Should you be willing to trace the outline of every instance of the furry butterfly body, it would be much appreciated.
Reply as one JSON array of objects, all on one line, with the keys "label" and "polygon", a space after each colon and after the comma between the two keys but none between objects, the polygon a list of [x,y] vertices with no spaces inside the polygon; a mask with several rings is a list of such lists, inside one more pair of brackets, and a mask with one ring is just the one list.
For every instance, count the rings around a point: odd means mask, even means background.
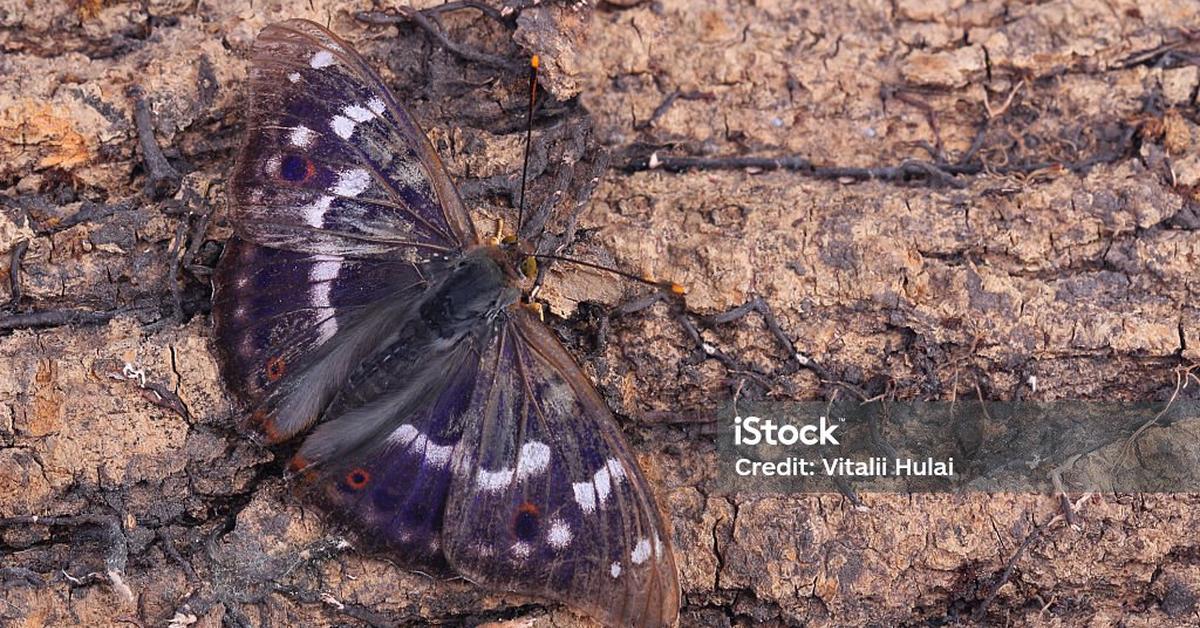
[{"label": "furry butterfly body", "polygon": [[294,20],[266,27],[255,43],[246,136],[230,181],[234,230],[214,277],[214,324],[226,379],[248,408],[246,425],[271,444],[305,435],[291,466],[327,509],[349,522],[366,542],[416,569],[464,576],[483,586],[561,601],[611,626],[661,626],[675,623],[680,600],[672,549],[653,497],[606,405],[549,329],[519,301],[526,286],[520,247],[492,245],[479,238],[455,189],[421,130],[349,44],[313,22]]}]

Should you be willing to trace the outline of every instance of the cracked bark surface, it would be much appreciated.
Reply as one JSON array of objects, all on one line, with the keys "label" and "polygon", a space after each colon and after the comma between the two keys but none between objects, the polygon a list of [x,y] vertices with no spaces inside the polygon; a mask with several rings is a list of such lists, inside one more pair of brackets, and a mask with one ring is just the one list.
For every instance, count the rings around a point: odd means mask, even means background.
[{"label": "cracked bark surface", "polygon": [[[689,284],[688,306],[708,315],[761,295],[797,346],[845,382],[902,399],[989,398],[1166,400],[1175,389],[1177,369],[1200,361],[1200,114],[1200,9],[1177,2],[812,2],[663,1],[628,8],[557,5],[523,11],[514,32],[468,11],[436,16],[454,42],[515,59],[534,49],[549,59],[544,84],[556,97],[537,132],[544,139],[588,114],[615,165],[584,209],[572,255]],[[224,178],[239,138],[246,51],[263,24],[290,16],[328,22],[368,58],[423,124],[484,225],[508,213],[512,174],[519,171],[524,87],[520,77],[458,59],[412,25],[367,26],[351,16],[365,5],[317,0],[286,13],[245,2],[0,2],[0,278],[10,275],[10,250],[27,241],[20,265],[21,299],[0,316],[0,616],[14,625],[221,625],[378,625],[532,620],[532,625],[586,625],[566,610],[422,576],[354,550],[352,538],[291,497],[280,476],[286,452],[259,449],[232,429],[237,410],[221,384],[210,345],[206,275],[226,237]],[[673,526],[685,597],[683,625],[922,623],[967,620],[982,607],[990,623],[1194,625],[1198,620],[1200,499],[1195,495],[1102,495],[1079,502],[1075,528],[1058,522],[1037,533],[989,604],[983,604],[1019,546],[1061,508],[1053,495],[863,495],[859,509],[840,495],[730,495],[718,493],[712,417],[732,392],[783,399],[814,399],[821,391],[811,372],[779,369],[787,358],[755,317],[704,332],[704,340],[769,377],[769,386],[700,356],[663,304],[613,320],[602,343],[598,313],[639,293],[639,288],[589,270],[557,265],[545,284],[553,324],[619,417]],[[818,178],[799,171],[621,169],[656,152],[661,157],[796,156],[824,167],[895,167],[909,162],[976,168],[949,181],[917,173],[886,180]],[[128,87],[140,87],[165,156],[184,176],[175,197],[151,201]],[[545,199],[560,169],[556,142],[543,142],[530,198]],[[11,286],[0,280],[0,304],[9,302]]]}]

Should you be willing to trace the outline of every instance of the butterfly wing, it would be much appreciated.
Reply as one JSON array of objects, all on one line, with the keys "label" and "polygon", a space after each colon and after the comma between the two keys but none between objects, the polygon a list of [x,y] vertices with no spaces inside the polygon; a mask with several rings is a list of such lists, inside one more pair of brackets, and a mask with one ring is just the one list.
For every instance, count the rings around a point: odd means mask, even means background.
[{"label": "butterfly wing", "polygon": [[300,364],[300,357],[312,352],[344,327],[349,316],[395,292],[397,278],[408,278],[410,293],[424,286],[413,264],[390,260],[366,261],[262,247],[234,236],[227,243],[214,280],[213,317],[217,334],[216,338],[231,387],[250,403],[262,398],[287,372],[287,365]]},{"label": "butterfly wing", "polygon": [[411,302],[427,284],[424,269],[428,261],[453,257],[477,238],[468,215],[425,135],[353,49],[326,29],[306,20],[293,20],[266,27],[256,41],[251,62],[246,136],[231,177],[231,218],[237,235],[228,243],[215,275],[213,317],[227,380],[255,410],[249,421],[271,441],[282,441],[309,425],[357,359],[374,349],[369,334],[401,311],[377,304]]},{"label": "butterfly wing", "polygon": [[291,20],[267,26],[256,39],[250,69],[250,90],[246,137],[231,179],[235,222],[239,235],[261,245],[326,255],[385,257],[402,256],[411,261],[461,249],[477,240],[470,218],[424,133],[391,95],[376,74],[349,45],[319,25],[305,20]]},{"label": "butterfly wing", "polygon": [[442,549],[442,526],[452,478],[451,456],[462,439],[464,423],[481,368],[473,337],[444,348],[407,337],[397,341],[362,364],[326,411],[327,418],[308,437],[291,463],[320,503],[331,513],[360,532],[361,543],[368,549],[389,550],[406,566],[437,573],[450,574]]},{"label": "butterfly wing", "polygon": [[681,598],[671,546],[651,493],[608,408],[548,328],[523,309],[517,309],[482,355],[481,374],[468,411],[479,425],[464,432],[455,452],[455,469],[442,531],[446,557],[455,570],[472,580],[491,587],[564,601],[611,626],[668,626],[675,622]]}]

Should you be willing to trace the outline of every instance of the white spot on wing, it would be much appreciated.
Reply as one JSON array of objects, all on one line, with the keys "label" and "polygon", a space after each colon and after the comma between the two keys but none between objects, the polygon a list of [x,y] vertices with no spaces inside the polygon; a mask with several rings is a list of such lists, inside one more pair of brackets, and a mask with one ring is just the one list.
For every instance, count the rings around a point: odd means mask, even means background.
[{"label": "white spot on wing", "polygon": [[343,108],[342,113],[356,122],[365,122],[375,118],[375,113],[369,109],[356,104],[352,104]]},{"label": "white spot on wing", "polygon": [[650,557],[651,547],[649,539],[641,538],[632,551],[630,557],[633,564],[638,565],[642,564]]},{"label": "white spot on wing", "polygon": [[323,195],[310,204],[301,208],[302,215],[305,224],[313,227],[320,228],[324,226],[324,215],[329,209],[334,197],[327,195]]},{"label": "white spot on wing", "polygon": [[569,545],[573,537],[569,525],[560,519],[553,519],[547,534],[547,539],[550,545],[556,549],[562,549]]},{"label": "white spot on wing", "polygon": [[607,467],[602,467],[594,476],[593,482],[600,504],[604,504],[610,493],[611,486],[610,481],[609,471]]},{"label": "white spot on wing", "polygon": [[386,440],[390,443],[397,444],[403,446],[407,445],[413,441],[420,433],[415,427],[409,424],[403,424],[391,433]]},{"label": "white spot on wing", "polygon": [[[321,283],[316,283],[312,288],[312,303],[313,307],[329,307],[329,293],[334,283],[328,281]],[[337,333],[337,317],[330,313],[320,324],[317,330],[318,343],[327,341]],[[337,267],[341,267],[341,264],[334,263]]]},{"label": "white spot on wing", "polygon": [[522,480],[531,476],[544,472],[548,466],[551,452],[549,446],[540,442],[533,441],[523,444],[516,472],[517,479]]},{"label": "white spot on wing", "polygon": [[613,578],[618,578],[622,570],[620,562],[614,561],[610,566],[610,573]]},{"label": "white spot on wing", "polygon": [[310,279],[315,282],[322,281],[330,281],[336,279],[340,270],[343,258],[335,256],[328,256],[323,255],[314,257],[317,261],[310,272]]},{"label": "white spot on wing", "polygon": [[514,473],[512,469],[503,469],[496,471],[488,471],[481,468],[478,471],[476,478],[477,485],[481,490],[494,492],[502,489],[511,484]]},{"label": "white spot on wing", "polygon": [[382,115],[387,108],[383,100],[377,97],[374,97],[367,102],[367,107],[377,115]]},{"label": "white spot on wing", "polygon": [[607,466],[612,479],[618,483],[626,477],[625,471],[621,462],[614,458],[607,459]]},{"label": "white spot on wing", "polygon": [[303,125],[298,125],[292,129],[289,138],[290,143],[295,146],[303,148],[308,146],[317,133]]},{"label": "white spot on wing", "polygon": [[443,468],[447,466],[451,459],[454,447],[451,445],[438,445],[430,441],[426,440],[426,444],[424,456],[425,463],[434,468]]},{"label": "white spot on wing", "polygon": [[335,60],[330,52],[325,50],[320,50],[312,55],[309,62],[310,66],[315,69],[318,69],[335,64]]},{"label": "white spot on wing", "polygon": [[318,329],[319,343],[324,343],[334,336],[337,332],[339,327],[335,315],[330,315],[322,321]]},{"label": "white spot on wing", "polygon": [[[312,307],[320,309],[331,307],[330,296],[333,282],[340,272],[342,262],[340,258],[325,256],[310,268],[309,279],[312,283],[310,298]],[[324,343],[334,336],[338,330],[338,324],[335,316],[329,314],[320,324],[318,330],[319,342]]]},{"label": "white spot on wing", "polygon": [[439,445],[429,440],[424,434],[417,432],[416,437],[412,440],[411,447],[412,451],[419,451],[423,453],[424,463],[436,468],[444,468],[450,461],[453,453],[454,447],[450,445]]},{"label": "white spot on wing", "polygon": [[331,119],[330,124],[331,129],[340,137],[344,139],[349,139],[353,133],[356,124],[353,120],[341,115],[336,115]]},{"label": "white spot on wing", "polygon": [[510,550],[514,557],[521,560],[527,559],[531,554],[532,548],[527,542],[517,542],[511,546]]},{"label": "white spot on wing", "polygon": [[591,513],[595,511],[596,507],[596,495],[594,485],[590,482],[580,482],[572,485],[576,502],[585,513]]},{"label": "white spot on wing", "polygon": [[291,83],[296,83],[302,78],[298,72],[292,72],[287,75],[287,77]]},{"label": "white spot on wing", "polygon": [[337,181],[334,187],[330,190],[333,195],[355,197],[361,193],[369,187],[371,179],[370,174],[365,170],[361,168],[354,168],[339,172]]}]

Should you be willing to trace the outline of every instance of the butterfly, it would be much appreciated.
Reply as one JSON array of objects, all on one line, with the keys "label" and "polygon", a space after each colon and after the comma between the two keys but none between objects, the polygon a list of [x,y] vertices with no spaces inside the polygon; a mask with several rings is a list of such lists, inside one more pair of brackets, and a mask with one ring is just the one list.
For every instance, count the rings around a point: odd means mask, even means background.
[{"label": "butterfly", "polygon": [[305,436],[288,468],[323,506],[355,528],[366,545],[421,571],[460,576],[488,588],[560,601],[610,626],[669,626],[676,622],[681,598],[672,547],[655,500],[608,407],[549,328],[521,300],[530,285],[531,258],[521,244],[481,238],[427,137],[360,55],[332,32],[304,19],[266,26],[252,48],[245,137],[229,181],[233,230],[214,275],[213,320],[223,375],[248,411],[242,426],[269,445]]}]

